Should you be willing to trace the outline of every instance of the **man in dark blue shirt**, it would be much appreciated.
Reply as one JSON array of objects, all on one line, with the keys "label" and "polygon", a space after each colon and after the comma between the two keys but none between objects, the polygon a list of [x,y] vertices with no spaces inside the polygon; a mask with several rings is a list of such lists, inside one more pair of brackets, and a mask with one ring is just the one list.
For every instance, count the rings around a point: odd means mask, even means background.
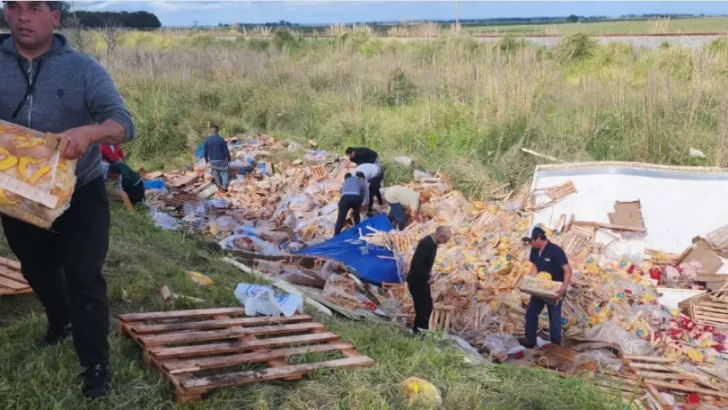
[{"label": "man in dark blue shirt", "polygon": [[562,335],[561,311],[563,299],[572,277],[572,271],[565,253],[561,247],[548,241],[545,232],[539,227],[535,227],[530,238],[524,238],[524,241],[529,242],[532,247],[530,254],[530,260],[532,264],[531,275],[535,275],[540,272],[546,272],[550,274],[553,281],[563,282],[557,294],[557,304],[551,304],[539,298],[532,296],[527,307],[526,315],[525,338],[520,340],[523,347],[532,348],[536,346],[538,323],[538,317],[546,305],[548,309],[551,343],[561,345]]},{"label": "man in dark blue shirt", "polygon": [[210,125],[210,134],[206,139],[204,143],[204,158],[206,162],[210,164],[211,170],[216,184],[223,192],[227,192],[229,181],[228,167],[231,160],[231,156],[226,142],[218,133],[219,128],[215,125]]}]

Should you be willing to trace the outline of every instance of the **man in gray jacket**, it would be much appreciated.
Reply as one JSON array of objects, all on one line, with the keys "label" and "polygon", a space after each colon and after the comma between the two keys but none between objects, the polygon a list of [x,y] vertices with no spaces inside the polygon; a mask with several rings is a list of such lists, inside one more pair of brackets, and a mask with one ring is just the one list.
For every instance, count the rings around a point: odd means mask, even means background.
[{"label": "man in gray jacket", "polygon": [[83,371],[83,395],[91,398],[103,396],[109,391],[109,313],[106,284],[102,272],[108,248],[110,217],[102,170],[99,144],[119,144],[134,138],[134,125],[114,84],[107,72],[93,59],[72,50],[64,37],[53,33],[60,22],[61,2],[4,2],[4,14],[12,34],[0,34],[0,119],[45,132],[57,133],[68,142],[63,156],[78,160],[76,172],[77,182],[70,207],[48,231],[3,215],[2,225],[11,249],[21,262],[23,274],[44,306],[48,322],[47,333],[41,342],[41,346],[53,346],[71,336]]},{"label": "man in gray jacket", "polygon": [[357,172],[355,177],[348,173],[345,175],[345,179],[341,187],[341,195],[338,207],[337,221],[335,225],[334,236],[340,234],[347,217],[349,210],[352,210],[354,225],[360,224],[360,214],[362,206],[367,204],[369,197],[368,186],[363,172]]}]

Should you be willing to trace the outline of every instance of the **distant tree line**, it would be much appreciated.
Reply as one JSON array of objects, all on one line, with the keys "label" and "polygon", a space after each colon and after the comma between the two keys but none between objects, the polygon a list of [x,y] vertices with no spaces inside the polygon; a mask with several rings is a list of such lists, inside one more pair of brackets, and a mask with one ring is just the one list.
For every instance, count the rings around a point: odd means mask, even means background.
[{"label": "distant tree line", "polygon": [[[145,11],[126,12],[128,11],[113,12],[77,11],[73,12],[66,8],[61,12],[63,13],[62,22],[62,27],[71,27],[79,26],[83,28],[95,29],[112,26],[118,28],[123,28],[141,30],[157,29],[161,27],[161,22],[155,14]],[[7,28],[2,8],[0,10],[0,28]]]},{"label": "distant tree line", "polygon": [[[619,17],[599,16],[582,16],[574,15],[554,17],[520,17],[498,18],[474,19],[459,19],[460,25],[500,25],[564,23],[607,21],[626,20],[642,20],[660,18],[682,19],[687,18],[705,17],[705,14],[696,15],[690,14],[654,14],[634,14],[624,15]],[[444,24],[455,24],[455,19],[441,19],[439,20],[407,21],[377,21],[359,22],[345,25],[361,24],[373,27],[382,27],[398,25],[431,23]],[[241,27],[245,28],[260,27],[279,27],[298,28],[313,27],[313,25],[291,23],[287,21],[282,20],[279,22],[271,22],[260,24],[241,23],[233,24],[226,24],[220,23],[217,27]]]}]

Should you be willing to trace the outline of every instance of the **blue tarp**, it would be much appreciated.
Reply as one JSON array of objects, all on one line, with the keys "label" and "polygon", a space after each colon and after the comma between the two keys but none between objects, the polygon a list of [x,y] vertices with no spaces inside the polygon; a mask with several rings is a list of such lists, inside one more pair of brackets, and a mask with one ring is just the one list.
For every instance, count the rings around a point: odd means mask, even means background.
[{"label": "blue tarp", "polygon": [[204,156],[204,143],[203,143],[199,145],[196,151],[196,157],[199,158],[203,158]]},{"label": "blue tarp", "polygon": [[156,189],[160,189],[164,188],[164,180],[162,179],[157,179],[153,180],[143,180],[143,184],[145,189],[147,190]]},{"label": "blue tarp", "polygon": [[[385,248],[371,245],[359,239],[359,228],[363,232],[369,232],[365,227],[369,226],[380,231],[389,231],[394,229],[385,214],[380,214],[364,221],[359,224],[344,231],[339,235],[322,243],[305,248],[295,254],[336,260],[348,266],[361,280],[378,285],[384,282],[402,283],[393,253]],[[377,257],[385,255],[386,259]]]}]

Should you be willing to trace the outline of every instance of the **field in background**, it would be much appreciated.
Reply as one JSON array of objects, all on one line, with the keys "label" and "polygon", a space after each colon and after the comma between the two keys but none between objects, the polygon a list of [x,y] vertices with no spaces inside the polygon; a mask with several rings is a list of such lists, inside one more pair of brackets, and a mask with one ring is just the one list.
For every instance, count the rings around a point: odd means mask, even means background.
[{"label": "field in background", "polygon": [[[728,115],[728,39],[718,39],[699,49],[664,48],[649,51],[622,44],[597,45],[591,38],[579,34],[566,37],[557,48],[536,47],[510,36],[495,44],[479,43],[467,36],[443,35],[434,40],[402,43],[376,39],[364,30],[356,30],[336,39],[307,41],[282,30],[271,39],[245,39],[224,42],[206,34],[119,33],[118,45],[107,53],[101,33],[85,40],[113,74],[135,117],[141,136],[128,147],[133,157],[149,166],[168,166],[202,140],[208,120],[220,124],[225,135],[256,131],[301,141],[314,138],[324,148],[342,152],[347,145],[369,145],[388,158],[399,155],[412,155],[418,165],[432,171],[445,170],[466,193],[480,196],[496,184],[524,182],[537,161],[519,151],[525,147],[569,161],[617,160],[675,164],[726,165],[725,126]],[[690,158],[689,147],[705,152],[707,159]]]},{"label": "field in background", "polygon": [[[564,35],[574,33],[585,33],[591,35],[621,35],[713,33],[728,33],[728,17],[671,18],[580,21],[575,23],[564,22],[552,23],[515,23],[511,24],[495,23],[461,23],[460,30],[472,36],[484,36],[510,34],[517,36]],[[357,30],[364,30],[378,37],[432,37],[455,30],[454,24],[430,23],[422,22],[407,24],[376,24],[313,26],[294,26],[289,28],[298,35],[307,37],[328,36],[336,36],[348,31]],[[260,26],[248,27],[232,26],[224,28],[211,28],[197,29],[209,33],[221,33],[225,36],[270,37],[277,28]],[[163,31],[187,32],[194,29],[163,29]]]},{"label": "field in background", "polygon": [[713,32],[724,33],[728,32],[728,17],[707,17],[703,18],[626,20],[551,24],[498,25],[473,25],[463,26],[464,29],[473,34],[499,34],[508,33],[516,35],[560,35],[574,33],[584,33],[592,35],[639,34],[650,33],[654,34],[667,33],[700,33]]}]

